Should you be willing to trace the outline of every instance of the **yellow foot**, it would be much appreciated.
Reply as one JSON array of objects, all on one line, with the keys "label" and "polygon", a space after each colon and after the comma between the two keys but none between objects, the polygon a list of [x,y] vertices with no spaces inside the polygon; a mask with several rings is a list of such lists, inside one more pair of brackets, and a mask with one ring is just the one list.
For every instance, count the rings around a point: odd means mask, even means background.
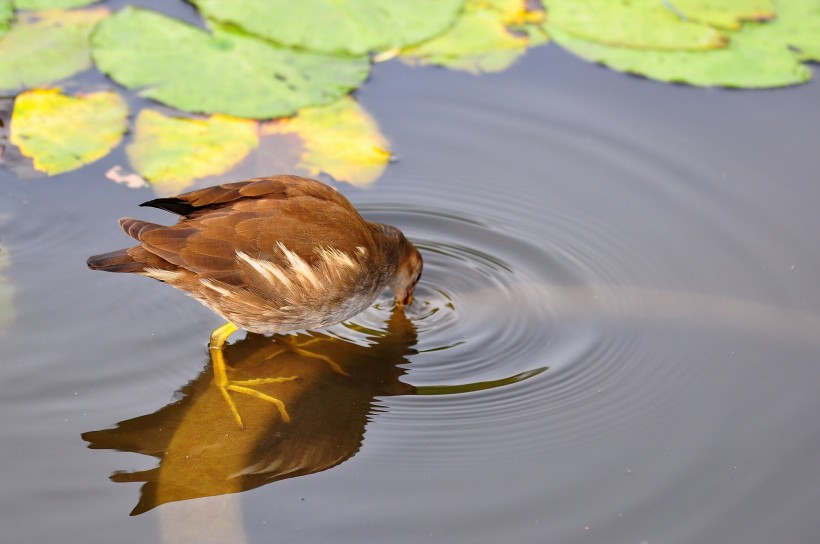
[{"label": "yellow foot", "polygon": [[341,366],[328,356],[317,354],[303,348],[312,344],[323,341],[323,339],[316,338],[300,343],[298,343],[289,338],[287,338],[286,343],[294,353],[302,357],[318,359],[329,365],[332,370],[344,376],[350,376]]},{"label": "yellow foot", "polygon": [[282,401],[277,398],[258,391],[247,386],[265,383],[279,383],[296,380],[297,376],[288,377],[263,379],[243,381],[235,381],[225,384],[216,382],[215,384],[219,389],[231,412],[236,422],[240,429],[244,429],[244,424],[237,408],[229,392],[233,392],[246,394],[258,399],[268,402],[274,405],[285,423],[290,423],[290,418],[285,405]]},{"label": "yellow foot", "polygon": [[220,391],[240,429],[244,429],[244,424],[236,406],[229,392],[246,394],[274,405],[285,423],[290,422],[290,417],[283,402],[276,398],[251,388],[253,386],[272,383],[279,383],[296,380],[298,376],[270,378],[264,378],[236,381],[228,380],[226,365],[223,352],[224,345],[228,337],[237,330],[236,326],[229,322],[213,331],[209,347],[214,369],[214,383]]}]

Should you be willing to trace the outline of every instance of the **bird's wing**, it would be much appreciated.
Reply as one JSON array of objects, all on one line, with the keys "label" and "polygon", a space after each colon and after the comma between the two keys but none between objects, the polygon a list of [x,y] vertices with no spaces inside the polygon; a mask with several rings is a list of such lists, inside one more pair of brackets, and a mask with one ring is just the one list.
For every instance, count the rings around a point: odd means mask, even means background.
[{"label": "bird's wing", "polygon": [[141,204],[141,206],[154,207],[188,217],[202,215],[200,214],[245,200],[267,199],[280,200],[303,196],[332,202],[341,207],[353,210],[352,205],[336,190],[315,180],[289,175],[279,175],[240,182],[230,183],[202,189],[172,197],[155,199]]},{"label": "bird's wing", "polygon": [[233,284],[241,284],[247,272],[248,262],[237,257],[242,254],[258,260],[266,261],[283,270],[294,267],[293,258],[283,251],[282,246],[310,266],[314,266],[322,257],[321,248],[333,248],[353,258],[361,246],[366,250],[362,257],[375,250],[372,236],[364,221],[346,200],[341,203],[303,193],[285,198],[237,198],[228,206],[221,206],[184,217],[176,225],[144,232],[140,237],[143,248],[175,265],[193,272],[203,278],[214,279]]}]

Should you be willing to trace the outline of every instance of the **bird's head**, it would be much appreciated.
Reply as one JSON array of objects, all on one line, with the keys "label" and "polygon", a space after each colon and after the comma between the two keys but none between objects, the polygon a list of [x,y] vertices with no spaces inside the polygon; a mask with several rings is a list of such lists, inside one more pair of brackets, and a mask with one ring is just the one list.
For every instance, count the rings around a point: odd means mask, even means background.
[{"label": "bird's head", "polygon": [[422,274],[423,262],[421,255],[417,248],[409,241],[404,236],[401,232],[397,231],[398,233],[400,245],[400,255],[394,278],[390,284],[390,287],[399,305],[408,305],[412,303],[413,297],[413,292]]}]

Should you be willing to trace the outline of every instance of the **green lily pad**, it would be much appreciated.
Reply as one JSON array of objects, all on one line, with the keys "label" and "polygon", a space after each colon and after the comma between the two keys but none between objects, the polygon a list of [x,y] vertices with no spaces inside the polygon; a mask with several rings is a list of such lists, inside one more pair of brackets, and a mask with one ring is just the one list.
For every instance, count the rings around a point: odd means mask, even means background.
[{"label": "green lily pad", "polygon": [[32,158],[36,169],[49,175],[53,175],[77,169],[107,155],[109,151],[118,145],[127,127],[128,106],[115,91],[103,91],[74,96],[65,95],[58,89],[37,89],[21,93],[15,101],[10,130],[10,141],[19,148],[24,156]]},{"label": "green lily pad", "polygon": [[[14,288],[3,275],[0,275],[0,331],[2,331],[14,320],[15,314],[13,303],[13,299],[15,291]],[[11,266],[11,262],[8,251],[4,245],[0,244],[0,274]]]},{"label": "green lily pad", "polygon": [[63,9],[73,8],[91,4],[101,1],[99,0],[14,0],[14,4],[17,9],[26,10],[40,10]]},{"label": "green lily pad", "polygon": [[10,27],[10,23],[13,16],[13,9],[11,4],[11,0],[0,0],[0,36],[2,36],[8,31]]},{"label": "green lily pad", "polygon": [[769,23],[750,25],[746,26],[753,26],[755,35],[760,42],[768,42],[773,47],[783,47],[796,51],[797,56],[802,60],[807,61],[811,60],[820,62],[820,3],[816,0],[780,0],[777,4],[777,19]]},{"label": "green lily pad", "polygon": [[16,89],[39,86],[61,80],[91,67],[90,50],[88,40],[90,33],[99,22],[108,16],[110,12],[103,6],[86,10],[26,12],[18,13],[16,23],[0,40],[0,89]]},{"label": "green lily pad", "polygon": [[465,0],[303,0],[296,2],[289,0],[191,0],[204,15],[211,19],[236,25],[251,33],[284,45],[328,53],[360,54],[403,47],[422,42],[443,32],[452,25],[464,5]]},{"label": "green lily pad", "polygon": [[690,19],[721,28],[735,30],[739,29],[743,21],[760,21],[772,19],[775,15],[775,9],[774,0],[666,0],[671,9]]},{"label": "green lily pad", "polygon": [[770,22],[746,23],[739,32],[729,33],[731,40],[729,46],[724,49],[700,52],[685,52],[641,51],[609,46],[578,39],[557,29],[552,29],[555,41],[587,60],[603,63],[613,69],[641,75],[662,81],[688,83],[693,85],[753,88],[766,88],[799,84],[811,80],[811,70],[799,61],[820,60],[820,4],[795,0],[781,0],[777,5],[778,17]]},{"label": "green lily pad", "polygon": [[614,46],[662,50],[700,50],[724,47],[728,41],[725,34],[709,26],[686,20],[664,5],[661,0],[549,0],[548,5],[548,25],[578,39]]},{"label": "green lily pad", "polygon": [[344,57],[306,52],[283,48],[239,32],[217,27],[212,34],[175,19],[148,10],[125,8],[99,25],[92,37],[93,56],[99,69],[126,87],[138,89],[141,95],[182,110],[207,113],[220,113],[249,118],[273,118],[293,114],[301,107],[332,102],[359,86],[367,77],[370,63],[366,57]]},{"label": "green lily pad", "polygon": [[259,144],[258,122],[218,114],[207,118],[185,118],[168,116],[154,110],[146,109],[141,111],[136,120],[133,141],[126,149],[130,163],[138,173],[149,181],[157,193],[164,196],[177,193],[185,189],[196,179],[229,171],[246,157],[250,151]]},{"label": "green lily pad", "polygon": [[313,178],[325,174],[336,180],[358,185],[368,185],[380,177],[392,156],[386,139],[381,133],[375,120],[351,98],[347,97],[335,103],[325,106],[304,108],[294,117],[263,124],[261,132],[263,136],[279,134],[284,135],[295,135],[302,144],[298,162],[291,168]]},{"label": "green lily pad", "polygon": [[614,47],[580,39],[557,29],[550,29],[551,36],[557,43],[581,57],[594,62],[602,63],[615,70],[636,74],[660,81],[691,84],[698,86],[717,86],[751,88],[765,88],[792,85],[808,81],[811,77],[811,71],[799,62],[798,57],[780,44],[769,41],[770,29],[764,27],[777,24],[748,23],[742,30],[732,35],[730,45],[723,49],[702,52],[682,51],[656,51]]},{"label": "green lily pad", "polygon": [[[402,50],[400,59],[411,64],[437,65],[473,73],[502,71],[510,66],[532,45],[545,42],[548,38],[535,23],[540,23],[544,12],[527,12],[525,0],[469,0],[462,14],[448,31],[424,43]],[[526,28],[536,29],[535,35],[523,32]]]}]

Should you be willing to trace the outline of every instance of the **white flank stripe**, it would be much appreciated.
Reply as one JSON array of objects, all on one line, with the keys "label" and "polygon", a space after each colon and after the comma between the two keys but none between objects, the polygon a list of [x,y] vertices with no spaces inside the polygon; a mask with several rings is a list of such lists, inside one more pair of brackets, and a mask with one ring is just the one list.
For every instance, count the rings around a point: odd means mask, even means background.
[{"label": "white flank stripe", "polygon": [[274,280],[278,280],[287,288],[291,287],[291,281],[277,266],[270,262],[254,258],[241,251],[237,251],[237,257],[251,266],[256,272],[270,283],[274,283]]},{"label": "white flank stripe", "polygon": [[322,286],[312,268],[298,255],[286,248],[282,242],[276,243],[290,263],[295,276],[302,283],[309,282],[314,288],[318,289]]},{"label": "white flank stripe", "polygon": [[239,250],[238,249],[236,253],[238,258],[246,263],[252,267],[256,272],[270,281],[274,280],[270,273],[266,268],[262,266],[262,261],[256,259],[251,257],[245,253]]},{"label": "white flank stripe", "polygon": [[352,269],[356,269],[356,263],[345,253],[335,248],[320,248],[319,253],[329,268],[338,267],[347,267]]},{"label": "white flank stripe", "polygon": [[223,296],[229,296],[232,294],[229,290],[219,286],[215,285],[211,280],[200,278],[200,283],[204,286],[218,293]]},{"label": "white flank stripe", "polygon": [[180,276],[180,272],[171,271],[155,268],[146,268],[143,273],[143,274],[147,276],[158,280],[167,282],[172,281]]},{"label": "white flank stripe", "polygon": [[265,261],[261,261],[261,264],[274,276],[287,288],[290,289],[292,285],[292,281],[287,276],[280,268],[272,263]]}]

